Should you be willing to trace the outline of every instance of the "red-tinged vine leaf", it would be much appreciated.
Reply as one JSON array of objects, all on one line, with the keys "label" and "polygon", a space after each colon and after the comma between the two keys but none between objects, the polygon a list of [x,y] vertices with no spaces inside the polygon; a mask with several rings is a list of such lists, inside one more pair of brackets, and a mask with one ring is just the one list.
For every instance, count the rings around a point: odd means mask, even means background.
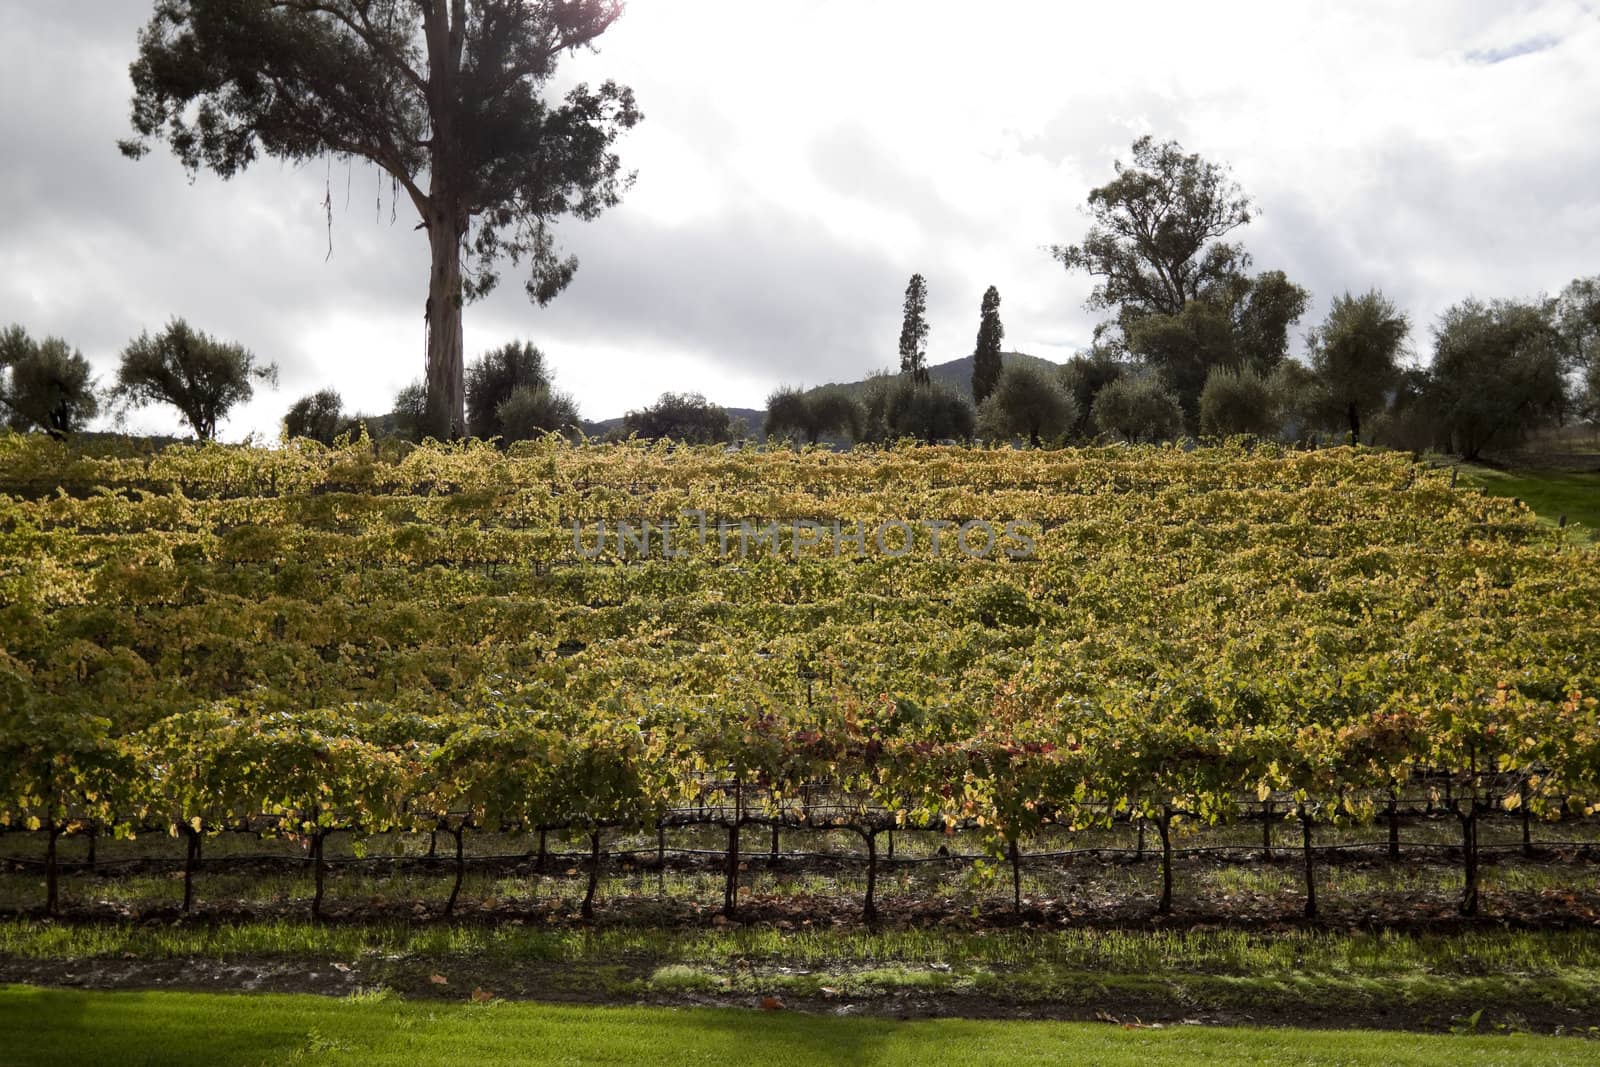
[{"label": "red-tinged vine leaf", "polygon": [[760,1003],[761,1010],[766,1011],[776,1011],[785,1009],[785,1004],[779,997],[768,995],[762,997]]},{"label": "red-tinged vine leaf", "polygon": [[443,986],[449,984],[448,979],[443,975],[435,973],[429,976],[430,983]]}]

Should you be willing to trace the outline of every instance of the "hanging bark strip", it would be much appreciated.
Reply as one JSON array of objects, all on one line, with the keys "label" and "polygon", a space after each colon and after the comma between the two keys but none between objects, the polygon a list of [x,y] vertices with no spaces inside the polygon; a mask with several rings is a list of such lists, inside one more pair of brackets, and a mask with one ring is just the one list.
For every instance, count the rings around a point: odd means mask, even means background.
[{"label": "hanging bark strip", "polygon": [[1302,845],[1306,891],[1306,900],[1304,908],[1304,916],[1308,919],[1315,919],[1318,914],[1315,877],[1312,826],[1312,818],[1303,803],[1298,806],[1297,813],[1301,824],[1302,834]]}]

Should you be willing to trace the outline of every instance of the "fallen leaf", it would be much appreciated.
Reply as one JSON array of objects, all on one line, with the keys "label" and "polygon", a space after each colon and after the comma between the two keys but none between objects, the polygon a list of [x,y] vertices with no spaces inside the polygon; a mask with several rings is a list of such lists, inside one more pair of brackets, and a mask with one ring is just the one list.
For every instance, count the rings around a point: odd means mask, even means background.
[{"label": "fallen leaf", "polygon": [[448,985],[448,979],[443,975],[435,973],[435,974],[430,975],[429,980],[432,984],[439,985]]},{"label": "fallen leaf", "polygon": [[784,1009],[786,1004],[778,997],[769,995],[761,997],[760,1006],[762,1011],[775,1011]]},{"label": "fallen leaf", "polygon": [[481,988],[475,988],[471,995],[471,1001],[478,1003],[485,1003],[493,1000],[493,994]]}]

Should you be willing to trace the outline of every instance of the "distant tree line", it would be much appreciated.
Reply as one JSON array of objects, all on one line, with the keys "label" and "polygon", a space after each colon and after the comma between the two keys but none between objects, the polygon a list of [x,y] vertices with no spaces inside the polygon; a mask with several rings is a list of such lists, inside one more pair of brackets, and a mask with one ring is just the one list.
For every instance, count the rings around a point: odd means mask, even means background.
[{"label": "distant tree line", "polygon": [[904,296],[899,347],[900,374],[870,378],[862,391],[780,389],[769,398],[766,433],[814,442],[824,437],[865,443],[903,438],[1013,440],[1032,445],[1108,439],[1147,441],[1246,434],[1294,441],[1312,438],[1456,452],[1470,460],[1489,450],[1514,446],[1538,429],[1582,419],[1600,427],[1600,277],[1575,279],[1557,297],[1464,301],[1448,309],[1432,328],[1432,361],[1413,361],[1412,324],[1378,289],[1335,297],[1325,318],[1306,333],[1306,361],[1290,356],[1290,335],[1310,305],[1310,293],[1276,269],[1255,273],[1249,253],[1229,236],[1252,219],[1255,208],[1224,167],[1145,136],[1134,143],[1131,163],[1117,162],[1113,180],[1089,193],[1090,230],[1078,244],[1051,246],[1061,266],[1096,279],[1087,306],[1109,313],[1089,347],[1052,373],[1035,364],[1003,361],[999,293],[992,285],[983,295],[972,366],[971,399],[927,374],[926,277],[913,274]]},{"label": "distant tree line", "polygon": [[[1575,279],[1555,297],[1461,301],[1431,326],[1431,360],[1415,360],[1412,323],[1379,289],[1336,296],[1323,320],[1307,330],[1305,360],[1290,355],[1290,335],[1310,306],[1310,294],[1278,270],[1254,272],[1251,256],[1231,235],[1253,218],[1254,206],[1225,169],[1175,144],[1142,137],[1108,183],[1088,194],[1089,229],[1080,242],[1049,249],[1063,268],[1095,279],[1088,307],[1108,313],[1089,348],[1060,366],[1004,357],[1000,292],[992,285],[981,295],[969,390],[929,375],[928,279],[912,274],[903,296],[897,367],[854,385],[777,389],[768,398],[763,435],[807,444],[1009,440],[1034,447],[1099,440],[1151,441],[1246,434],[1293,441],[1314,438],[1453,452],[1470,459],[1516,445],[1540,428],[1583,420],[1600,427],[1600,276]],[[175,319],[157,334],[143,333],[124,349],[113,381],[102,388],[82,354],[60,338],[33,339],[21,325],[0,333],[0,418],[12,429],[68,437],[99,416],[157,404],[172,407],[196,438],[213,440],[222,421],[262,384],[277,384],[277,366]],[[480,355],[464,372],[465,432],[506,446],[548,433],[578,436],[585,428],[572,396],[557,390],[545,354],[528,342],[514,341]],[[294,401],[283,419],[284,436],[332,443],[347,434],[420,441],[440,420],[420,379],[400,391],[386,414],[347,413],[337,391],[322,389]],[[605,435],[715,444],[739,440],[752,430],[699,392],[683,390],[631,411]]]}]

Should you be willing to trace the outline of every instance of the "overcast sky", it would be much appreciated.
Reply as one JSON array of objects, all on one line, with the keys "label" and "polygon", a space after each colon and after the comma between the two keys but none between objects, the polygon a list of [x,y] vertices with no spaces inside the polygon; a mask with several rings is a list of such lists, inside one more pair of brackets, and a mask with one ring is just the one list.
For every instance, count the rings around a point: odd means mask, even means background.
[{"label": "overcast sky", "polygon": [[[466,310],[467,358],[513,337],[535,341],[588,418],[615,416],[667,389],[697,388],[721,403],[759,408],[773,386],[853,379],[895,364],[901,295],[913,271],[928,278],[932,363],[971,353],[983,288],[999,286],[1008,347],[1059,360],[1086,346],[1099,316],[1082,308],[1091,281],[1062,271],[1041,247],[1081,237],[1085,196],[1145,132],[1230,165],[1261,216],[1239,234],[1260,269],[1281,269],[1315,294],[1302,333],[1340,291],[1380,287],[1411,313],[1415,348],[1426,356],[1435,316],[1461,297],[1529,296],[1600,271],[1600,9],[1579,0],[1465,0],[1098,4],[933,0],[631,0],[624,18],[566,72],[631,84],[646,118],[620,145],[639,181],[620,206],[593,223],[560,226],[562,243],[583,262],[574,284],[546,310],[530,305],[512,271],[498,293]],[[224,423],[222,437],[276,436],[282,412],[297,396],[331,384],[352,409],[377,412],[423,370],[427,247],[406,201],[392,223],[388,185],[369,165],[260,163],[229,183],[202,174],[193,184],[163,149],[138,164],[122,159],[136,31],[150,15],[148,0],[0,0],[0,318],[77,344],[107,380],[126,341],[175,314],[280,364],[282,382]],[[152,408],[131,418],[130,429],[175,431],[174,415]],[[322,202],[333,189],[332,258]]]}]

